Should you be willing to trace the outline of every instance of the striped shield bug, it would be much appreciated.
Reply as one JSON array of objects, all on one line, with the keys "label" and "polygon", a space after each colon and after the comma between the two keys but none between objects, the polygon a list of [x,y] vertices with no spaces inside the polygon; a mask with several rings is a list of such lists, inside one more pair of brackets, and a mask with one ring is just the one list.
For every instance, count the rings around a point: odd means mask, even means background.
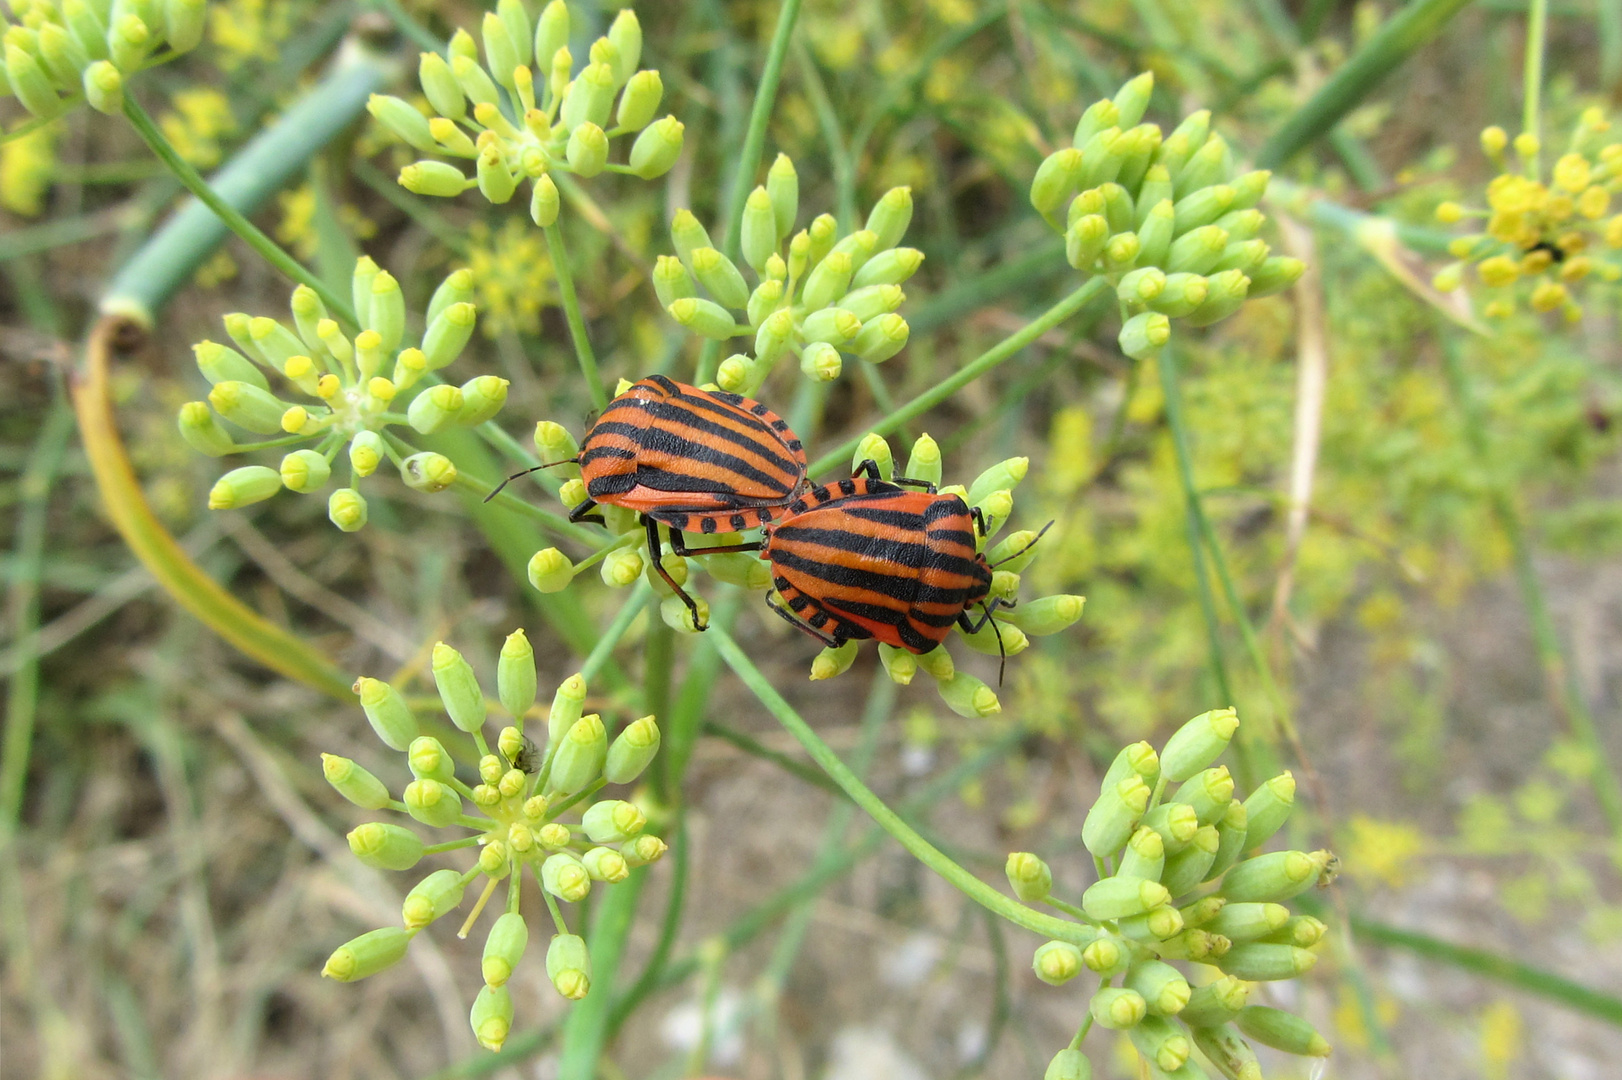
[{"label": "striped shield bug", "polygon": [[671,549],[679,555],[705,554],[717,549],[688,549],[681,538],[681,532],[708,534],[741,531],[771,522],[808,487],[806,458],[802,444],[782,419],[758,402],[732,393],[703,390],[657,374],[643,379],[612,400],[587,431],[576,459],[589,498],[570,512],[570,521],[604,521],[594,510],[600,503],[639,512],[646,528],[651,564],[692,612],[695,626],[702,630],[696,604],[661,564],[660,523],[668,526]]}]

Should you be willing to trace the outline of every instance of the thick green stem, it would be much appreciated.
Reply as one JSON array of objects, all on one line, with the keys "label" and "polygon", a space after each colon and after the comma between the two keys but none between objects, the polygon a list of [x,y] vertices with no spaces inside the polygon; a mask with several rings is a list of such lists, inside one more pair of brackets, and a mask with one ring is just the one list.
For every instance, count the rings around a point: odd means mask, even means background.
[{"label": "thick green stem", "polygon": [[609,400],[602,381],[574,284],[566,247],[560,226],[555,222],[544,229],[555,277],[558,283],[561,301],[582,375],[586,381],[593,405],[599,412],[607,406]]},{"label": "thick green stem", "polygon": [[613,621],[598,640],[582,665],[581,675],[589,683],[608,660],[624,635],[640,613],[647,608],[654,598],[652,586],[644,579],[635,586]]},{"label": "thick green stem", "polygon": [[[1531,548],[1512,492],[1489,467],[1489,498],[1492,512],[1510,545],[1516,579],[1531,626],[1535,647],[1551,695],[1565,714],[1573,735],[1591,757],[1590,782],[1613,835],[1622,835],[1622,786],[1609,762],[1592,713],[1573,666],[1567,660],[1532,559]],[[1493,459],[1487,422],[1464,367],[1458,343],[1444,334],[1445,371],[1460,411],[1469,448],[1477,461],[1489,465]]]},{"label": "thick green stem", "polygon": [[[1541,97],[1548,17],[1548,0],[1531,0],[1528,11],[1523,76],[1523,111],[1522,132],[1538,140],[1538,148],[1526,157],[1525,166],[1527,176],[1538,179],[1541,154],[1540,126],[1541,116]],[[1609,0],[1601,0],[1602,5]]]},{"label": "thick green stem", "polygon": [[1074,290],[1017,332],[991,348],[947,378],[866,428],[862,435],[855,437],[818,459],[808,471],[813,475],[822,474],[847,462],[866,433],[887,434],[949,398],[965,386],[991,371],[1046,333],[1080,311],[1091,301],[1109,290],[1108,280],[1096,276]]},{"label": "thick green stem", "polygon": [[955,862],[923,838],[880,798],[825,744],[765,677],[724,629],[713,625],[709,633],[714,637],[719,654],[771,714],[795,737],[824,771],[878,824],[921,862],[960,891],[995,914],[1036,934],[1086,945],[1093,937],[1080,925],[1039,912],[1000,893]]},{"label": "thick green stem", "polygon": [[1290,116],[1257,155],[1257,167],[1274,169],[1329,132],[1370,94],[1379,82],[1411,54],[1436,37],[1454,16],[1468,5],[1471,0],[1416,0],[1390,19],[1309,100]]}]

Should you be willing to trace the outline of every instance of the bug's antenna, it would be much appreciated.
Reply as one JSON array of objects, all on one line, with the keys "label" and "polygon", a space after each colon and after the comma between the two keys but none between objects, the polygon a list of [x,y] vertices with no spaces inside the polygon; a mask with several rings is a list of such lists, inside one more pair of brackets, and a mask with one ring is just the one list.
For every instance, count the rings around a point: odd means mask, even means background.
[{"label": "bug's antenna", "polygon": [[1037,534],[1031,541],[1017,551],[1012,553],[995,563],[989,564],[993,568],[1019,557],[1031,549],[1056,522],[1050,520]]},{"label": "bug's antenna", "polygon": [[990,607],[982,601],[982,607],[998,641],[999,647],[999,677],[998,688],[1002,687],[1005,673],[1007,656],[1003,638],[993,614],[998,601],[993,601]]},{"label": "bug's antenna", "polygon": [[493,499],[512,481],[531,473],[564,464],[573,464],[578,463],[578,457],[539,465],[509,475],[486,496],[483,501],[487,503]]}]

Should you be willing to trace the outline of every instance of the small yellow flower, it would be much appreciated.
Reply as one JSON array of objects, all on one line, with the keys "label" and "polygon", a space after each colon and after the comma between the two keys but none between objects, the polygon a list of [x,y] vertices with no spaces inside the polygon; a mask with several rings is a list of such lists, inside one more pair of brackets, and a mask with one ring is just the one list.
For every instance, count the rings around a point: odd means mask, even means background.
[{"label": "small yellow flower", "polygon": [[554,272],[541,232],[526,221],[511,218],[494,233],[484,222],[475,222],[470,229],[469,268],[473,274],[481,327],[487,336],[494,337],[507,330],[533,334],[540,330],[540,310],[554,301]]},{"label": "small yellow flower", "polygon": [[1483,283],[1489,287],[1502,287],[1515,283],[1520,273],[1520,267],[1516,261],[1505,255],[1499,255],[1484,260],[1477,266],[1477,273]]},{"label": "small yellow flower", "polygon": [[1512,1068],[1524,1053],[1524,1034],[1522,1017],[1514,1005],[1505,999],[1490,1005],[1481,1012],[1481,1048],[1484,1061],[1484,1075],[1492,1080],[1509,1077],[1514,1072]]},{"label": "small yellow flower", "polygon": [[1534,289],[1530,298],[1531,305],[1536,312],[1550,312],[1563,308],[1569,299],[1569,293],[1563,285],[1550,281],[1542,281]]},{"label": "small yellow flower", "polygon": [[163,132],[183,159],[200,169],[207,169],[219,164],[223,156],[222,140],[239,130],[228,99],[220,90],[205,86],[189,88],[176,93],[172,101],[173,111],[164,114],[159,121]]},{"label": "small yellow flower", "polygon": [[1409,875],[1412,862],[1424,853],[1427,845],[1425,837],[1414,827],[1403,823],[1381,821],[1358,814],[1349,821],[1342,853],[1342,868],[1347,875],[1369,884],[1382,884],[1393,889],[1402,887]]},{"label": "small yellow flower", "polygon": [[211,5],[209,11],[209,38],[218,48],[218,63],[221,69],[229,71],[251,61],[271,62],[278,58],[280,44],[290,33],[297,10],[291,0],[230,0]]},{"label": "small yellow flower", "polygon": [[56,165],[55,146],[63,125],[58,122],[45,125],[28,134],[0,145],[0,207],[27,218],[37,215],[44,209],[44,201]]},{"label": "small yellow flower", "polygon": [[1553,178],[1555,185],[1570,193],[1579,193],[1589,186],[1591,179],[1591,171],[1589,161],[1580,154],[1568,153],[1560,158],[1554,165]]}]

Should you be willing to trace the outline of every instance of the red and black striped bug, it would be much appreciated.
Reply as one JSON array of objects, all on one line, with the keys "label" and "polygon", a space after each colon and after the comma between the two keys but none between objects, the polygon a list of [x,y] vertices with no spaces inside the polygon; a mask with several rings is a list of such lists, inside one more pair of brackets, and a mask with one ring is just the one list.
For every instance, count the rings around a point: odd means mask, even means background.
[{"label": "red and black striped bug", "polygon": [[[976,548],[976,536],[986,534],[984,515],[955,495],[937,493],[932,483],[902,478],[890,482],[880,479],[875,461],[864,461],[853,478],[814,488],[788,506],[781,520],[766,526],[764,541],[727,550],[757,550],[772,566],[774,587],[786,608],[766,599],[775,612],[828,647],[871,638],[919,655],[939,647],[955,624],[971,635],[990,623],[999,637],[993,612],[1013,603],[998,597],[988,600],[993,568]],[[971,620],[967,611],[977,604],[983,610],[978,621]]]},{"label": "red and black striped bug", "polygon": [[662,566],[659,524],[668,525],[671,550],[684,556],[738,548],[686,548],[681,532],[708,534],[740,531],[773,522],[807,487],[807,462],[802,444],[781,418],[756,401],[732,393],[702,390],[656,374],[643,379],[612,400],[587,431],[578,457],[569,460],[580,465],[588,499],[569,513],[570,521],[604,521],[594,510],[600,504],[618,506],[641,513],[653,566],[692,612],[695,627],[702,629],[696,604]]}]

